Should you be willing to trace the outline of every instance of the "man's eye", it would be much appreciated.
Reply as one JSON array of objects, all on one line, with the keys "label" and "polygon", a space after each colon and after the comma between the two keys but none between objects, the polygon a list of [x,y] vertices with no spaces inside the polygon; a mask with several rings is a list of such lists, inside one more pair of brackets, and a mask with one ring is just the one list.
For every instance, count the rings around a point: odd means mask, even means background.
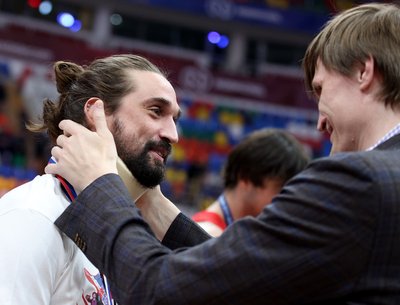
[{"label": "man's eye", "polygon": [[160,115],[161,113],[161,109],[157,107],[153,108],[151,108],[150,111],[151,111],[157,115]]},{"label": "man's eye", "polygon": [[318,99],[319,99],[321,92],[321,88],[320,86],[316,86],[313,88],[314,96]]}]

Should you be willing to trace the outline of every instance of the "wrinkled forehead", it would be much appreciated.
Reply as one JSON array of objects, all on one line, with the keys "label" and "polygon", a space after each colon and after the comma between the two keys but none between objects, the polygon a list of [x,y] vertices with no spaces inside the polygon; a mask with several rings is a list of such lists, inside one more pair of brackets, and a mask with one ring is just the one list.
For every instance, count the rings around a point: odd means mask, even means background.
[{"label": "wrinkled forehead", "polygon": [[181,111],[178,102],[175,90],[172,85],[166,77],[160,73],[149,71],[129,71],[128,76],[132,85],[132,89],[127,98],[143,104],[149,104],[156,102],[163,106],[165,109],[169,109],[175,116],[179,116]]},{"label": "wrinkled forehead", "polygon": [[172,85],[167,78],[163,75],[159,73],[150,71],[132,71],[132,70],[128,72],[128,78],[130,79],[133,89],[131,90],[141,95],[156,96],[164,97],[172,102],[177,103],[176,92]]}]

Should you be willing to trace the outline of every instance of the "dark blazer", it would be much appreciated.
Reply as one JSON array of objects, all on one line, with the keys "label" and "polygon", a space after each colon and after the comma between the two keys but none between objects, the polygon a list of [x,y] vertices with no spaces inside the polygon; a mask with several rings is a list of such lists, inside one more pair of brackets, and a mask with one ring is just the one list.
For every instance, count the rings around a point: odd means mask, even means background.
[{"label": "dark blazer", "polygon": [[[71,238],[85,242],[84,252],[95,265],[108,276],[114,296],[122,304],[191,304],[318,304],[322,305],[343,304],[400,304],[400,136],[396,136],[372,151],[353,153],[344,153],[311,162],[308,168],[288,182],[281,192],[257,218],[249,217],[233,223],[220,237],[207,240],[208,236],[187,218],[181,215],[175,220],[163,242],[177,250],[172,250],[158,242],[132,202],[119,176],[111,174],[99,178],[81,193],[56,222],[57,226]],[[188,248],[182,247],[197,244],[201,244]]]}]

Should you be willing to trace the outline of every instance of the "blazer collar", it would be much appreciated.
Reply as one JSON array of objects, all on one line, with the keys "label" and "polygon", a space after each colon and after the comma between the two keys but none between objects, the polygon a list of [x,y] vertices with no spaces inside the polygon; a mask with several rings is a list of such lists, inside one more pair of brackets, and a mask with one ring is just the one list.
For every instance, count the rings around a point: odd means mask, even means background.
[{"label": "blazer collar", "polygon": [[387,150],[400,149],[400,134],[397,134],[386,141],[377,146],[375,149],[380,150]]}]

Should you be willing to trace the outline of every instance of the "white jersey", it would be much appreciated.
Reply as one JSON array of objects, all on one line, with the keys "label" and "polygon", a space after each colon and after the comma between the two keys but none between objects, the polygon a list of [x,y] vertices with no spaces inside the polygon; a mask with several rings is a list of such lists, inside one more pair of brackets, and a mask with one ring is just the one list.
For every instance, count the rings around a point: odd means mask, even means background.
[{"label": "white jersey", "polygon": [[42,305],[49,304],[53,305],[100,304],[108,305],[109,303],[99,271],[90,262],[76,245],[53,224],[56,219],[70,203],[64,194],[57,179],[51,175],[43,175],[6,193],[0,200],[0,305]]}]

